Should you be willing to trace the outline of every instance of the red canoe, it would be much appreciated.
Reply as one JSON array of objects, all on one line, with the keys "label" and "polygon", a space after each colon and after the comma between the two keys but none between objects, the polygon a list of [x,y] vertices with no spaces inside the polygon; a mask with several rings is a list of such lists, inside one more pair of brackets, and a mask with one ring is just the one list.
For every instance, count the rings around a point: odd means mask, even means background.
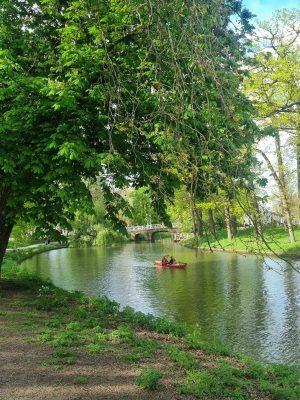
[{"label": "red canoe", "polygon": [[162,261],[160,260],[156,261],[155,260],[155,264],[157,267],[161,267],[178,268],[185,268],[187,264],[188,263],[174,263],[170,264],[162,265]]}]

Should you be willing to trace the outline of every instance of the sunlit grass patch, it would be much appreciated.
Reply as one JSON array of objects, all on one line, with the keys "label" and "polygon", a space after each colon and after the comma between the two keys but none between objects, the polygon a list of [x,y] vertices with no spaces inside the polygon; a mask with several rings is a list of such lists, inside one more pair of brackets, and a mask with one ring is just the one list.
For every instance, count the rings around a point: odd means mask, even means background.
[{"label": "sunlit grass patch", "polygon": [[120,324],[117,328],[109,333],[108,337],[112,340],[117,340],[123,343],[132,341],[134,337],[134,331],[132,327],[130,325],[126,324]]},{"label": "sunlit grass patch", "polygon": [[[283,227],[263,227],[264,241],[260,240],[256,237],[252,228],[243,229],[239,229],[236,236],[232,240],[228,240],[226,230],[219,229],[217,232],[218,242],[211,235],[207,235],[211,248],[216,249],[224,249],[229,251],[252,252],[256,252],[260,251],[270,253],[274,252],[281,255],[294,254],[300,254],[300,229],[295,229],[294,233],[295,233],[296,242],[292,243],[290,242],[288,234]],[[198,247],[205,249],[209,249],[207,238],[199,237],[192,237],[183,242],[185,246],[193,248]]]}]

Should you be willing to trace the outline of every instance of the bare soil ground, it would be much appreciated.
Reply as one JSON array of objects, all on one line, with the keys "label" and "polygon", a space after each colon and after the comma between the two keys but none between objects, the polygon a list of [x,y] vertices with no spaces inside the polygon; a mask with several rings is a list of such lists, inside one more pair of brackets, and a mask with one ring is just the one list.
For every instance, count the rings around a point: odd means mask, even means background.
[{"label": "bare soil ground", "polygon": [[[34,310],[29,305],[27,310],[25,304],[33,300],[31,292],[21,288],[11,288],[9,286],[0,288],[0,400],[120,400],[124,399],[175,400],[185,399],[191,400],[196,398],[192,396],[182,395],[176,393],[175,383],[181,378],[181,372],[173,368],[170,360],[158,350],[155,358],[144,365],[128,365],[121,357],[126,354],[126,345],[119,346],[115,349],[106,349],[94,355],[90,355],[82,349],[76,349],[77,355],[75,363],[71,365],[58,366],[45,364],[45,360],[49,360],[53,352],[53,346],[36,341],[37,335],[44,325],[45,320],[53,317],[53,313],[49,312]],[[143,367],[156,368],[163,372],[160,389],[154,391],[146,391],[133,384]],[[138,333],[143,337],[147,336],[147,332]]]}]

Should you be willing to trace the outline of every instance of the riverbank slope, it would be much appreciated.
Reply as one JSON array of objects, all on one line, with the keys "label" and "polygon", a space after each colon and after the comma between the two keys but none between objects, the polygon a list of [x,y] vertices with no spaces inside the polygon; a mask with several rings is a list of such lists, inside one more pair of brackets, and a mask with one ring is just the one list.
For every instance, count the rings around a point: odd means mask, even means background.
[{"label": "riverbank slope", "polygon": [[246,253],[257,254],[274,255],[274,253],[278,255],[293,258],[300,258],[300,229],[295,230],[296,243],[291,243],[286,231],[281,227],[274,228],[264,228],[264,237],[265,243],[255,237],[252,228],[243,229],[239,229],[236,236],[232,240],[228,240],[226,230],[221,230],[217,231],[217,240],[210,235],[202,237],[193,237],[180,242],[185,246],[191,248],[197,248],[205,250],[225,251],[229,252]]},{"label": "riverbank slope", "polygon": [[109,399],[241,399],[298,399],[299,393],[297,367],[278,365],[264,365],[248,358],[233,355],[221,342],[204,342],[198,330],[188,331],[186,327],[163,319],[146,316],[129,308],[121,311],[117,304],[105,298],[101,299],[88,298],[79,293],[68,293],[32,276],[16,274],[17,266],[13,277],[2,279],[0,286],[0,356],[4,363],[0,379],[3,400],[39,399],[42,392],[44,399],[102,400]]}]

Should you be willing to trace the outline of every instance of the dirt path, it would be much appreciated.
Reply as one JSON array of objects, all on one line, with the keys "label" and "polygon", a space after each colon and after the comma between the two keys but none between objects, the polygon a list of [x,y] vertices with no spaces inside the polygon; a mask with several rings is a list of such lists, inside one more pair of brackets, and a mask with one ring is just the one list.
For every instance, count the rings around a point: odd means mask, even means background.
[{"label": "dirt path", "polygon": [[[90,355],[82,349],[76,349],[77,354],[75,363],[71,365],[58,366],[46,364],[53,353],[53,346],[36,341],[37,334],[44,326],[45,320],[53,317],[53,313],[35,310],[30,304],[33,300],[30,292],[23,289],[0,288],[0,400],[66,400],[149,399],[168,399],[172,400],[189,399],[194,399],[194,397],[181,395],[175,392],[174,382],[180,377],[173,372],[171,363],[169,364],[163,356],[158,353],[154,361],[148,363],[147,367],[152,367],[164,371],[161,388],[152,392],[143,390],[134,384],[134,380],[139,375],[141,366],[132,366],[122,361],[122,353],[126,355],[126,347],[107,350],[106,349],[94,355]],[[27,302],[29,306],[23,306]]]}]

